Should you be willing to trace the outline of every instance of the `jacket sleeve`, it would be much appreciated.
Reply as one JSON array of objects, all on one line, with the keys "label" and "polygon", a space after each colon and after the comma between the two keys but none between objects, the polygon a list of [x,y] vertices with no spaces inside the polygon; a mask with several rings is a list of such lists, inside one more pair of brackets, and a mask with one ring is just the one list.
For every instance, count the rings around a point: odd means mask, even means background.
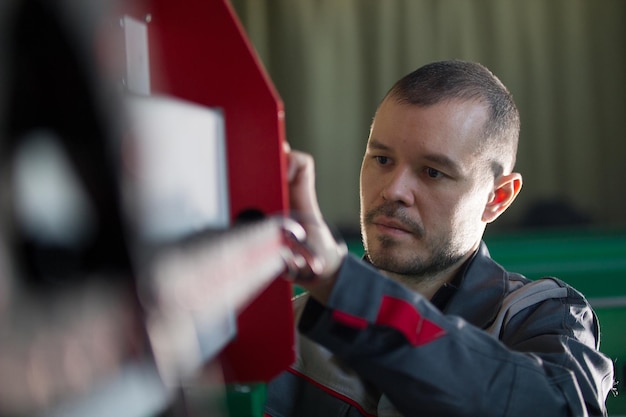
[{"label": "jacket sleeve", "polygon": [[299,322],[299,330],[305,335],[328,349],[356,371],[362,378],[375,385],[403,415],[456,416],[587,416],[606,415],[604,403],[613,382],[613,363],[597,350],[595,316],[582,297],[548,300],[532,306],[509,322],[500,340],[456,316],[444,315],[425,298],[383,276],[372,267],[350,256],[343,263],[336,285],[326,307],[310,299]]}]

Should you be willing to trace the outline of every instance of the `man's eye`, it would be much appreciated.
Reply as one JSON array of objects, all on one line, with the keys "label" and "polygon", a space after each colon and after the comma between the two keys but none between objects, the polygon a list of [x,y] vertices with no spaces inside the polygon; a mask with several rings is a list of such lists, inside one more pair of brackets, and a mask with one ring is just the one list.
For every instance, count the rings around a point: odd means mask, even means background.
[{"label": "man's eye", "polygon": [[376,161],[381,165],[387,165],[389,162],[389,158],[385,156],[375,156]]},{"label": "man's eye", "polygon": [[443,175],[443,173],[433,168],[426,168],[426,174],[431,178],[441,178]]}]

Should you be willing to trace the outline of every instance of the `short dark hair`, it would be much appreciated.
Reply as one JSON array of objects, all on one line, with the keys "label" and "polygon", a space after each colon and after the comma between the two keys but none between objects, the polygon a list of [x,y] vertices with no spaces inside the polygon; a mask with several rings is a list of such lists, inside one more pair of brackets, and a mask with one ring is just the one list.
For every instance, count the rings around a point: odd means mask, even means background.
[{"label": "short dark hair", "polygon": [[421,106],[430,106],[446,100],[482,101],[489,109],[489,117],[484,126],[484,135],[480,151],[488,151],[495,176],[501,175],[506,167],[512,170],[515,163],[519,137],[520,123],[519,113],[511,94],[501,81],[488,69],[479,63],[456,60],[447,60],[428,64],[419,68],[400,79],[386,94],[385,99],[391,97],[399,103]]}]

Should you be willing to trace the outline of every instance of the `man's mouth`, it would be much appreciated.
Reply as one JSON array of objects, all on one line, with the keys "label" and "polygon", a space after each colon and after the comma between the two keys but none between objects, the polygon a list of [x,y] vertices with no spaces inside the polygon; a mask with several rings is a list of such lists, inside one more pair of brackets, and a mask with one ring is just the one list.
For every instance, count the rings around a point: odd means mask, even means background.
[{"label": "man's mouth", "polygon": [[376,229],[379,233],[392,236],[401,236],[412,235],[421,238],[424,236],[424,229],[420,223],[412,218],[400,208],[390,204],[380,206],[368,211],[364,219],[364,223]]},{"label": "man's mouth", "polygon": [[376,219],[371,223],[379,229],[387,233],[400,234],[412,234],[413,232],[410,227],[401,222],[390,218],[383,217]]}]

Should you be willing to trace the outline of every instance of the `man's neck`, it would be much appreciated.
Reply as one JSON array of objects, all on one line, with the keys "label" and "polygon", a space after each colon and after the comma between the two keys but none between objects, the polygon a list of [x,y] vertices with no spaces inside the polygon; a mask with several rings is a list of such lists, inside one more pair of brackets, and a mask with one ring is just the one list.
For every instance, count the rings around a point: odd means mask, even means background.
[{"label": "man's neck", "polygon": [[[441,287],[446,283],[452,281],[455,275],[451,273],[449,274],[439,274],[436,276],[423,278],[418,278],[409,276],[396,274],[383,271],[383,273],[398,282],[406,286],[430,300]],[[454,270],[457,271],[458,267]]]},{"label": "man's neck", "polygon": [[466,263],[473,255],[475,251],[471,251],[465,256],[452,266],[444,270],[434,274],[420,277],[403,275],[385,271],[381,271],[390,278],[406,286],[425,297],[426,299],[431,300],[438,290],[445,284],[453,281],[454,279]]}]

